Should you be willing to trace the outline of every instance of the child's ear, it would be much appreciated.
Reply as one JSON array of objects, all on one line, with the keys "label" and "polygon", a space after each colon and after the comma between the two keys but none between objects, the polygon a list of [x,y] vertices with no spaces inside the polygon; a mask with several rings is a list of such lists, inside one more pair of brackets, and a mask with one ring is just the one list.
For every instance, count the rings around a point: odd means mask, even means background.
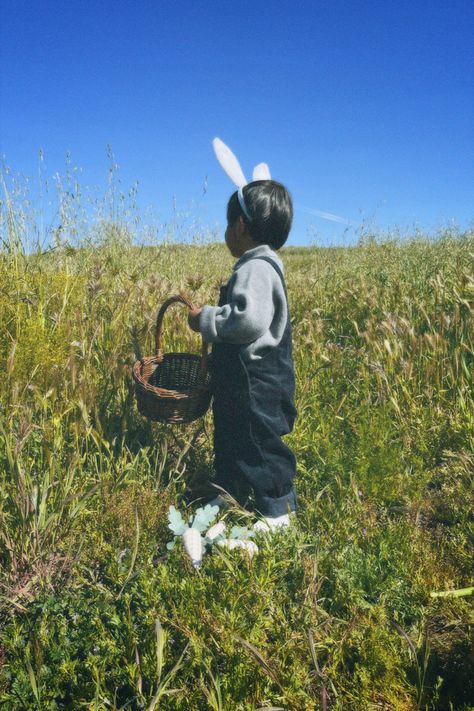
[{"label": "child's ear", "polygon": [[238,232],[240,235],[244,233],[247,228],[245,223],[243,217],[240,215],[237,222]]},{"label": "child's ear", "polygon": [[249,237],[251,235],[250,234],[248,230],[248,227],[244,220],[242,216],[239,216],[238,221],[238,234],[243,237],[246,233]]}]

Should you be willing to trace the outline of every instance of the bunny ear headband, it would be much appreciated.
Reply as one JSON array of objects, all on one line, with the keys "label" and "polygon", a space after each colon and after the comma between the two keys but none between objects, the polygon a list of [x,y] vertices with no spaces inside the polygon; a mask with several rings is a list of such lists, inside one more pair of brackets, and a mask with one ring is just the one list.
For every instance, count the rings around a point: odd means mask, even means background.
[{"label": "bunny ear headband", "polygon": [[[221,166],[229,177],[238,187],[238,200],[243,212],[248,220],[251,221],[251,217],[245,203],[243,192],[243,188],[248,182],[235,155],[231,150],[224,142],[217,137],[213,139],[213,147],[217,158]],[[323,219],[349,226],[353,225],[352,221],[335,214],[301,206],[297,206],[298,210]],[[252,180],[270,180],[271,178],[269,167],[266,163],[259,163],[253,170]]]},{"label": "bunny ear headband", "polygon": [[[245,203],[243,192],[243,188],[248,182],[245,177],[239,162],[235,155],[225,143],[217,137],[213,139],[213,147],[217,158],[221,166],[228,176],[235,184],[238,188],[238,197],[239,203],[247,219],[251,222],[251,218]],[[253,168],[252,180],[270,180],[271,176],[267,163],[260,163]]]}]

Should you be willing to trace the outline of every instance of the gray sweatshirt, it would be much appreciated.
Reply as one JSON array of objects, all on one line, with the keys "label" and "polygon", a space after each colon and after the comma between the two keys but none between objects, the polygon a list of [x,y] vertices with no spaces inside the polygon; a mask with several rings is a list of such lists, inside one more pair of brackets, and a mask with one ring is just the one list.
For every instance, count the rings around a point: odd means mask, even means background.
[{"label": "gray sweatshirt", "polygon": [[234,265],[233,272],[228,284],[228,303],[221,307],[203,306],[200,318],[200,330],[204,340],[210,343],[217,342],[227,342],[242,345],[241,355],[244,362],[261,358],[269,348],[277,346],[283,335],[287,319],[287,306],[284,289],[279,275],[269,263],[254,257],[263,256],[270,257],[283,270],[283,264],[275,252],[267,245],[261,245],[244,253]]}]

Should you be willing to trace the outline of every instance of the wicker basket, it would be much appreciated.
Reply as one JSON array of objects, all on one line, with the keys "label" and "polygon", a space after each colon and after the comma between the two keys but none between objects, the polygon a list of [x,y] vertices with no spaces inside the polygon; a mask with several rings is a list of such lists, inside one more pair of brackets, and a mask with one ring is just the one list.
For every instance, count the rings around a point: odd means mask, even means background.
[{"label": "wicker basket", "polygon": [[188,353],[163,353],[160,342],[163,317],[168,307],[174,303],[182,303],[192,310],[193,304],[182,296],[172,296],[163,304],[157,316],[155,338],[155,355],[143,358],[134,363],[132,372],[135,383],[138,411],[148,419],[174,424],[180,424],[193,421],[204,415],[209,408],[211,397],[210,376],[207,366],[208,345],[203,341],[201,356]]}]

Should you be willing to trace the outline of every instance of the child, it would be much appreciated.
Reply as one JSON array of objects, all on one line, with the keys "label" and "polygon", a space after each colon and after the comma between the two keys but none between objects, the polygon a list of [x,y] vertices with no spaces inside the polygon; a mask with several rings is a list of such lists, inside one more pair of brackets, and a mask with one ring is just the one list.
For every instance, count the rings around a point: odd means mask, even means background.
[{"label": "child", "polygon": [[[242,492],[250,487],[254,491],[257,509],[265,518],[254,526],[258,530],[267,530],[290,524],[289,513],[297,510],[296,495],[293,483],[296,461],[292,451],[282,440],[282,435],[291,432],[297,414],[294,404],[295,383],[292,356],[291,324],[282,264],[276,252],[286,241],[291,227],[293,210],[290,194],[282,184],[272,180],[255,180],[232,194],[228,202],[225,241],[232,255],[237,258],[232,275],[226,286],[222,287],[218,306],[205,306],[189,313],[189,326],[201,334],[204,340],[213,344],[210,364],[213,386],[214,446],[216,483],[242,502]],[[212,502],[222,506],[225,500],[220,496]]]}]

